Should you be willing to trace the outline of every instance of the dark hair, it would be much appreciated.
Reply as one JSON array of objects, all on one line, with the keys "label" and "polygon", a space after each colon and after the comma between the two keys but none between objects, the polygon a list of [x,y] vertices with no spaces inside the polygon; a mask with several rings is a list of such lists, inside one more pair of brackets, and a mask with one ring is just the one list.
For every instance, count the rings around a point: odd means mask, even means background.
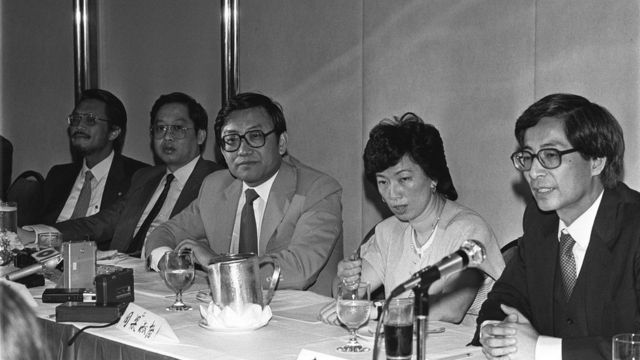
[{"label": "dark hair", "polygon": [[551,94],[539,100],[524,111],[516,121],[515,135],[520,147],[524,147],[524,139],[526,130],[537,125],[542,118],[549,117],[564,120],[564,126],[566,135],[570,144],[581,153],[585,159],[601,157],[606,157],[606,164],[600,176],[603,186],[607,188],[613,188],[622,179],[624,171],[623,159],[625,147],[624,143],[623,132],[618,122],[607,109],[580,96],[571,94]]},{"label": "dark hair", "polygon": [[34,312],[22,296],[5,283],[0,282],[0,307],[2,310],[0,313],[0,349],[2,349],[2,359],[11,360],[16,360],[41,359],[48,360],[53,358],[51,348],[42,328],[36,317]]},{"label": "dark hair", "polygon": [[438,130],[432,125],[424,123],[422,119],[410,112],[399,117],[383,120],[370,131],[369,139],[366,145],[363,157],[366,179],[376,185],[376,174],[385,170],[399,163],[403,156],[407,155],[418,164],[427,176],[437,182],[436,190],[448,199],[456,200],[458,196],[452,181],[446,161],[443,143]]},{"label": "dark hair", "polygon": [[108,91],[101,89],[88,89],[83,91],[77,103],[79,103],[83,101],[92,99],[102,101],[105,105],[105,113],[109,121],[109,125],[112,130],[117,127],[121,130],[119,135],[113,142],[113,148],[116,153],[120,153],[123,147],[126,134],[127,124],[127,116],[125,108],[123,104],[115,95]]},{"label": "dark hair", "polygon": [[286,131],[286,124],[284,115],[281,107],[279,104],[268,97],[262,94],[246,92],[247,93],[240,93],[231,98],[219,111],[214,124],[214,130],[217,144],[221,144],[221,133],[223,128],[230,113],[234,111],[260,107],[264,109],[271,119],[275,130],[276,136],[278,136]]},{"label": "dark hair", "polygon": [[[156,116],[160,108],[166,104],[177,103],[185,105],[188,108],[189,118],[193,121],[196,132],[200,130],[208,131],[208,116],[205,110],[200,103],[198,103],[195,99],[188,95],[180,92],[173,92],[173,93],[162,95],[155,101],[150,112],[150,126],[154,125]],[[204,142],[200,147],[201,153],[204,149]]]}]

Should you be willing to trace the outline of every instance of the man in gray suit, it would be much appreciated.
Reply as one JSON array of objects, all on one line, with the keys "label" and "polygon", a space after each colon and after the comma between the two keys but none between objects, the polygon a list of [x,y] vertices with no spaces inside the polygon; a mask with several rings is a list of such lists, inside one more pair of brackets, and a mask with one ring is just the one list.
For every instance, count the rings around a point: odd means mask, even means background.
[{"label": "man in gray suit", "polygon": [[206,267],[216,255],[223,253],[254,252],[261,257],[270,257],[282,268],[278,289],[311,289],[319,293],[330,294],[330,286],[342,249],[341,186],[331,177],[304,165],[287,154],[287,136],[285,119],[280,106],[264,95],[243,92],[233,98],[219,111],[215,124],[216,141],[230,170],[213,173],[205,179],[198,198],[186,209],[150,234],[146,251],[152,268],[156,268],[164,251],[176,248],[191,248],[200,264]]},{"label": "man in gray suit", "polygon": [[112,249],[138,256],[141,252],[148,234],[157,226],[179,212],[196,198],[203,179],[209,174],[223,167],[215,163],[201,158],[201,154],[207,135],[208,118],[204,108],[191,97],[182,93],[171,93],[160,97],[154,104],[151,111],[150,132],[152,139],[154,153],[162,164],[140,170],[134,174],[130,188],[125,196],[112,205],[91,216],[58,223],[54,226],[62,233],[65,240],[71,241],[88,236],[90,240],[96,241],[100,250]]}]

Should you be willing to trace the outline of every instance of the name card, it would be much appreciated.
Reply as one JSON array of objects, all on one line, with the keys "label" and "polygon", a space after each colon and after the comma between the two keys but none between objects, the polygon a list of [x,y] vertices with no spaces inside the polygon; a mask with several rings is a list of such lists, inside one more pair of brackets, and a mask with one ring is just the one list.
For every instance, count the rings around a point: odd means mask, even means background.
[{"label": "name card", "polygon": [[165,342],[178,343],[180,342],[168,323],[164,318],[133,303],[129,303],[124,313],[116,327],[121,330],[137,338],[146,342]]},{"label": "name card", "polygon": [[306,349],[302,349],[299,354],[297,358],[297,360],[345,360],[345,358],[338,357],[318,352]]}]

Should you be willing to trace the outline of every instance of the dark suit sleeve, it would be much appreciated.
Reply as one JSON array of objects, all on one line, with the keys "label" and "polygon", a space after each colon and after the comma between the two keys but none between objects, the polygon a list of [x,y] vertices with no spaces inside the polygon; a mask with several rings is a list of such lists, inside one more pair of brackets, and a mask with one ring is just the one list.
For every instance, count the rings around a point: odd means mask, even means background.
[{"label": "dark suit sleeve", "polygon": [[524,242],[520,239],[517,253],[507,265],[500,278],[496,282],[487,297],[481,308],[477,321],[477,325],[476,332],[472,341],[472,345],[480,346],[479,339],[479,331],[483,322],[489,320],[503,320],[506,315],[501,309],[499,305],[504,304],[516,308],[529,319],[531,318],[531,312],[527,288],[526,268],[523,255],[525,252],[525,247]]},{"label": "dark suit sleeve", "polygon": [[64,241],[84,240],[83,236],[89,236],[91,241],[95,241],[101,251],[108,249],[116,227],[120,219],[120,214],[122,213],[126,203],[126,196],[119,199],[109,207],[91,216],[66,221],[55,224],[55,228],[59,230],[63,235]]}]

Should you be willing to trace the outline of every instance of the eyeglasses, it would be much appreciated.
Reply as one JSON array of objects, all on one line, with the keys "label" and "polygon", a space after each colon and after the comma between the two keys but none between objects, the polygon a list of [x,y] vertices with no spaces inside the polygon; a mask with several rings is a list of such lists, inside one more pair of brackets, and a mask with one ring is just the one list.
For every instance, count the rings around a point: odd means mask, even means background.
[{"label": "eyeglasses", "polygon": [[175,125],[155,125],[151,126],[150,130],[155,139],[161,139],[165,137],[167,133],[168,133],[176,139],[181,139],[185,138],[188,129],[195,129],[193,128],[186,127]]},{"label": "eyeglasses", "polygon": [[541,166],[546,169],[553,169],[558,168],[561,164],[561,160],[562,156],[571,153],[578,151],[578,150],[574,148],[562,151],[552,148],[540,149],[536,155],[529,151],[525,150],[515,152],[511,155],[511,159],[515,168],[520,171],[527,171],[531,169],[534,158],[537,158]]},{"label": "eyeglasses", "polygon": [[266,133],[260,130],[251,130],[242,135],[238,134],[231,134],[222,136],[222,147],[224,151],[229,152],[233,152],[237,151],[240,147],[242,138],[251,148],[259,148],[265,145],[266,137],[270,134],[275,132],[275,129],[274,129]]},{"label": "eyeglasses", "polygon": [[67,119],[68,125],[73,126],[79,126],[82,122],[86,126],[91,127],[95,126],[97,121],[110,122],[106,119],[99,118],[92,113],[74,113],[69,115],[68,115]]}]

